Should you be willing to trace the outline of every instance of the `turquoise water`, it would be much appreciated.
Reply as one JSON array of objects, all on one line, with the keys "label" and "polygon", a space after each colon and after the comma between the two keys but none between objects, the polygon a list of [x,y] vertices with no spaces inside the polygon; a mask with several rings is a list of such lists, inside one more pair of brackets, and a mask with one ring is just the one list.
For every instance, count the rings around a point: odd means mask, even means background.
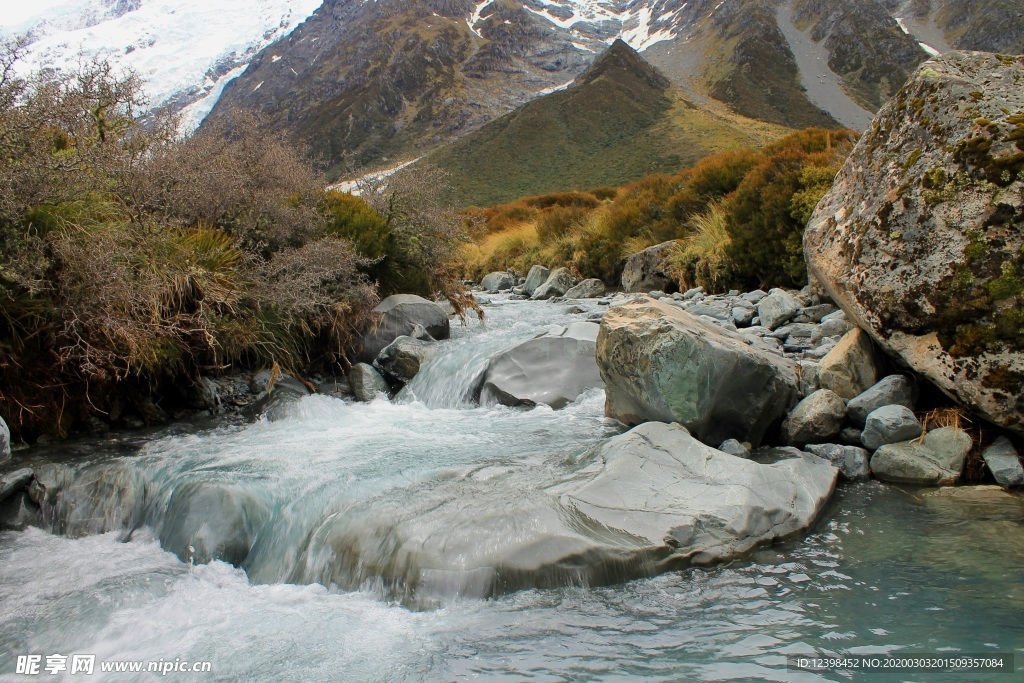
[{"label": "turquoise water", "polygon": [[[563,315],[559,305],[525,302],[491,307],[487,326],[462,329],[399,401],[354,405],[318,395],[301,400],[282,420],[197,430],[181,428],[151,435],[20,454],[21,460],[72,460],[71,487],[63,505],[50,511],[47,527],[0,533],[0,680],[31,680],[13,674],[17,654],[92,653],[100,660],[209,660],[213,674],[107,674],[108,680],[341,681],[529,680],[534,681],[646,680],[675,681],[1015,680],[1015,675],[815,673],[786,670],[786,654],[1014,653],[1024,666],[1024,507],[1017,496],[952,496],[869,483],[840,488],[823,518],[807,537],[726,566],[696,569],[610,587],[523,591],[487,600],[451,597],[430,605],[401,604],[382,584],[362,577],[350,585],[325,587],[331,560],[315,542],[318,528],[355,508],[386,511],[457,472],[517,469],[523,492],[559,476],[564,463],[622,429],[602,416],[603,396],[596,390],[562,411],[472,406],[466,392],[492,352],[579,317]],[[255,528],[254,548],[238,565],[190,563],[187,542],[175,537],[175,498],[191,486],[211,487],[242,500]],[[384,542],[367,526],[364,543]],[[471,527],[472,518],[449,521]]]}]

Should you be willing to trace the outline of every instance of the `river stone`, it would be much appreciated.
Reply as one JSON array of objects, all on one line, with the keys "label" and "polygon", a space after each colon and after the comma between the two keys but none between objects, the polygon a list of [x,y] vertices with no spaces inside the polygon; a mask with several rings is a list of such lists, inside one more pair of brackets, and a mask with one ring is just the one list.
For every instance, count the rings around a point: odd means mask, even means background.
[{"label": "river stone", "polygon": [[641,299],[610,309],[602,321],[597,344],[597,360],[605,386],[607,415],[630,425],[648,421],[679,422],[692,431],[702,442],[717,444],[730,438],[758,445],[767,430],[779,421],[796,401],[798,393],[795,362],[748,345],[741,334],[731,332],[688,313],[670,302]]},{"label": "river stone", "polygon": [[863,427],[869,413],[881,407],[888,405],[901,405],[911,410],[915,408],[915,388],[908,378],[902,375],[889,375],[859,395],[849,401],[847,405],[847,413],[851,423],[858,427]]},{"label": "river stone", "polygon": [[546,300],[555,297],[564,296],[567,291],[577,284],[578,280],[568,269],[564,268],[558,268],[551,272],[546,280],[531,294],[531,299],[538,300]]},{"label": "river stone", "polygon": [[872,456],[870,466],[876,477],[882,481],[923,485],[954,485],[959,478],[965,459],[972,446],[971,436],[955,427],[944,427],[927,433],[923,439],[883,445]]},{"label": "river stone", "polygon": [[595,358],[596,340],[599,328],[596,323],[580,322],[571,324],[567,329],[526,341],[492,358],[483,374],[480,395],[481,404],[498,403],[511,406],[546,404],[557,410],[577,399],[585,390],[601,387],[601,378]]},{"label": "river stone", "polygon": [[240,567],[248,555],[258,532],[270,518],[270,504],[249,486],[244,489],[209,482],[190,482],[175,487],[168,503],[164,522],[159,535],[161,546],[186,562],[205,563],[214,560],[221,560]]},{"label": "river stone", "polygon": [[363,363],[357,363],[351,369],[348,379],[353,395],[357,401],[370,402],[382,395],[388,395],[388,385],[382,376],[370,365]]},{"label": "river stone", "polygon": [[1024,109],[1024,58],[954,50],[923,64],[903,89],[883,107],[842,168],[831,189],[818,204],[804,234],[804,252],[810,273],[855,323],[867,331],[882,348],[978,415],[1024,436],[1024,350],[1018,317],[1024,301],[1020,277],[1024,244],[1024,159],[1020,116]]},{"label": "river stone", "polygon": [[838,318],[823,319],[821,323],[816,327],[811,337],[811,342],[817,344],[826,338],[835,337],[841,337],[853,328],[852,324],[843,318],[837,317]]},{"label": "river stone", "polygon": [[756,310],[752,308],[737,306],[731,309],[732,319],[736,326],[741,327],[748,327],[751,323],[756,314]]},{"label": "river stone", "polygon": [[549,269],[540,265],[532,265],[522,286],[522,293],[529,298],[536,290],[536,289],[546,281],[550,273]]},{"label": "river stone", "polygon": [[900,405],[888,405],[874,410],[867,416],[861,438],[863,445],[873,452],[883,445],[911,440],[921,435],[922,427],[912,411],[907,407]]},{"label": "river stone", "polygon": [[763,326],[773,330],[791,320],[801,309],[803,305],[798,299],[782,289],[772,289],[767,297],[763,298],[757,305],[758,316]]},{"label": "river stone", "polygon": [[487,274],[482,279],[480,285],[483,289],[489,292],[496,292],[510,290],[515,286],[515,279],[507,272],[500,271]]},{"label": "river stone", "polygon": [[785,443],[799,447],[809,444],[826,442],[836,436],[841,429],[846,413],[845,403],[836,393],[826,389],[821,389],[811,394],[802,400],[782,423],[782,437]]},{"label": "river stone", "polygon": [[871,472],[869,463],[870,455],[867,450],[856,446],[832,444],[811,444],[804,447],[807,451],[830,462],[838,468],[843,478],[853,481],[860,480],[866,480],[870,478]]},{"label": "river stone", "polygon": [[1024,469],[1021,465],[1017,451],[1007,437],[1001,435],[987,448],[983,451],[982,456],[988,468],[999,485],[1008,488],[1024,485]]},{"label": "river stone", "polygon": [[571,288],[565,293],[565,297],[571,299],[576,299],[597,298],[603,296],[606,292],[606,288],[604,284],[600,279],[592,278],[584,280]]},{"label": "river stone", "polygon": [[817,362],[810,360],[801,360],[797,362],[797,371],[799,386],[799,392],[800,396],[808,396],[820,389],[820,385],[818,377],[818,366]]},{"label": "river stone", "polygon": [[399,294],[390,296],[380,303],[374,310],[376,322],[363,337],[363,350],[359,357],[362,362],[371,363],[384,348],[400,336],[411,336],[417,325],[422,326],[431,337],[438,340],[447,339],[451,333],[447,310],[441,305],[415,295]]},{"label": "river stone", "polygon": [[1,416],[0,418],[0,460],[4,460],[11,457],[10,431],[7,424]]},{"label": "river stone", "polygon": [[401,336],[381,351],[374,364],[383,376],[387,377],[398,383],[405,384],[412,380],[426,363],[434,356],[435,349],[431,344],[406,336]]},{"label": "river stone", "polygon": [[870,338],[860,328],[855,328],[846,334],[834,348],[820,361],[818,373],[820,386],[832,390],[844,399],[852,399],[861,394],[876,383],[880,377],[879,362]]},{"label": "river stone", "polygon": [[819,304],[802,308],[794,318],[794,322],[799,323],[820,323],[824,317],[836,311],[836,307],[830,304]]},{"label": "river stone", "polygon": [[291,415],[291,406],[298,401],[312,393],[304,383],[290,374],[281,373],[269,387],[268,394],[260,403],[256,404],[256,409],[272,421],[279,420]]},{"label": "river stone", "polygon": [[[476,469],[426,482],[411,497],[384,497],[354,506],[316,532],[311,540],[311,554],[321,559],[322,572],[303,578],[350,588],[381,577],[419,597],[458,594],[483,598],[522,589],[613,584],[696,565],[727,561],[762,545],[803,532],[814,522],[832,493],[838,472],[826,463],[799,458],[766,465],[723,453],[698,442],[680,425],[648,423],[610,439],[559,475],[554,483],[539,488],[536,483],[537,463]],[[560,467],[553,460],[546,468]]]},{"label": "river stone", "polygon": [[653,290],[662,292],[671,293],[678,291],[677,281],[671,275],[670,259],[678,247],[678,243],[674,241],[668,241],[645,249],[628,257],[623,270],[621,281],[622,287],[626,293],[648,292]]},{"label": "river stone", "polygon": [[733,456],[746,458],[750,456],[751,450],[748,444],[741,443],[735,439],[728,439],[718,446],[718,450]]},{"label": "river stone", "polygon": [[0,479],[0,503],[2,503],[15,494],[27,489],[33,478],[33,471],[29,468],[23,468],[4,474]]}]

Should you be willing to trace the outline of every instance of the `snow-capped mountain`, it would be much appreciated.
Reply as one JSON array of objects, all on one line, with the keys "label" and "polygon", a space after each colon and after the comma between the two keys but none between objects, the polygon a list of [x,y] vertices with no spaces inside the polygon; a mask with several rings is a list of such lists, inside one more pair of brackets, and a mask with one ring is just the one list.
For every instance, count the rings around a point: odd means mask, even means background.
[{"label": "snow-capped mountain", "polygon": [[39,0],[17,6],[12,1],[0,4],[0,34],[27,34],[32,42],[22,68],[26,70],[42,67],[63,68],[77,63],[80,58],[106,57],[116,65],[133,69],[143,79],[150,106],[170,106],[183,113],[185,128],[194,128],[212,108],[226,83],[242,72],[258,51],[287,35],[322,4],[322,0]]}]

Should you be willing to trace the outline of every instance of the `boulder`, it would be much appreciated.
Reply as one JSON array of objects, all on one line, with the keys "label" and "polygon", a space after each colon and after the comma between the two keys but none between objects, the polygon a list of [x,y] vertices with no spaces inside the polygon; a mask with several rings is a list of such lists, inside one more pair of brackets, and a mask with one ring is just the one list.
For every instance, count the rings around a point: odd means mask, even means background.
[{"label": "boulder", "polygon": [[757,305],[758,316],[762,325],[773,330],[794,318],[804,305],[798,299],[782,289],[772,289],[769,295],[760,300]]},{"label": "boulder", "polygon": [[4,460],[11,457],[11,436],[9,428],[7,424],[1,416],[0,418],[0,460]]},{"label": "boulder", "polygon": [[756,309],[745,307],[736,306],[731,309],[732,318],[734,323],[737,327],[746,327],[750,326],[756,314]]},{"label": "boulder", "polygon": [[883,445],[902,442],[917,438],[924,430],[912,411],[907,407],[900,405],[888,405],[874,410],[867,416],[861,438],[863,445],[873,452]]},{"label": "boulder", "polygon": [[381,351],[374,364],[383,376],[399,384],[405,384],[412,380],[419,372],[423,365],[432,358],[435,353],[435,348],[429,343],[406,336],[401,336]]},{"label": "boulder", "polygon": [[352,368],[348,377],[349,385],[356,400],[363,402],[370,402],[382,395],[386,396],[388,392],[388,385],[382,376],[370,365],[363,363],[357,363]]},{"label": "boulder", "polygon": [[483,277],[480,284],[483,289],[489,292],[496,292],[510,290],[516,285],[515,280],[510,273],[502,271],[498,271],[487,274]]},{"label": "boulder", "polygon": [[877,383],[880,376],[879,361],[870,338],[859,327],[848,332],[832,350],[820,361],[818,372],[820,387],[832,390],[844,399],[853,399]]},{"label": "boulder", "polygon": [[596,340],[599,328],[596,323],[581,322],[570,325],[567,329],[529,340],[492,358],[481,379],[480,397],[481,403],[498,403],[509,406],[546,404],[555,409],[560,409],[580,396],[585,390],[601,386],[601,378],[595,358]]},{"label": "boulder", "polygon": [[728,439],[718,446],[718,450],[733,456],[746,458],[751,455],[751,450],[748,444],[741,443],[735,439]]},{"label": "boulder", "polygon": [[805,446],[805,450],[828,461],[838,468],[842,477],[847,480],[855,481],[869,479],[871,474],[870,463],[870,455],[868,451],[857,446],[830,444],[813,444]]},{"label": "boulder", "polygon": [[0,477],[0,505],[12,496],[23,491],[27,490],[33,479],[33,471],[28,468],[23,468],[5,474]]},{"label": "boulder", "polygon": [[1021,465],[1018,453],[1010,441],[1004,436],[1000,436],[988,447],[983,451],[982,456],[989,470],[998,484],[1005,488],[1015,487],[1024,485],[1024,469]]},{"label": "boulder", "polygon": [[628,257],[623,270],[621,281],[624,291],[628,293],[648,292],[654,290],[670,293],[678,291],[678,286],[675,278],[671,276],[670,259],[679,245],[676,241],[669,241],[645,249]]},{"label": "boulder", "polygon": [[838,305],[886,351],[966,407],[990,421],[1024,436],[1024,337],[1020,330],[1020,312],[1024,306],[1024,229],[1024,126],[1020,118],[1024,108],[1024,58],[954,50],[923,64],[903,89],[881,110],[814,211],[804,234],[804,251],[810,273]]},{"label": "boulder", "polygon": [[363,350],[359,358],[362,362],[371,363],[384,348],[400,336],[411,336],[419,324],[432,337],[439,340],[448,338],[450,334],[450,326],[447,311],[443,306],[415,295],[401,294],[388,297],[374,309],[375,323],[363,338]]},{"label": "boulder", "polygon": [[[352,506],[320,528],[311,540],[311,554],[324,560],[325,573],[306,579],[352,587],[385,576],[390,584],[413,590],[418,597],[455,594],[485,597],[528,588],[607,585],[692,566],[732,560],[771,542],[805,532],[821,512],[834,489],[838,471],[824,462],[798,458],[767,465],[732,456],[701,444],[678,425],[649,423],[612,438],[565,471],[559,469],[556,483],[538,487],[536,464],[451,474],[423,484],[414,495],[397,501],[375,500]],[[565,458],[549,463],[547,470],[561,468]]]},{"label": "boulder", "polygon": [[793,446],[800,447],[810,444],[826,442],[839,434],[846,414],[845,402],[835,393],[827,389],[822,389],[814,392],[802,400],[782,423],[782,435],[784,442]]},{"label": "boulder", "polygon": [[590,278],[582,281],[565,292],[565,297],[571,299],[597,298],[603,296],[606,292],[606,288],[604,284],[600,279]]},{"label": "boulder", "polygon": [[274,381],[268,384],[267,393],[254,407],[256,411],[263,414],[272,421],[284,418],[291,414],[290,407],[296,402],[312,393],[309,388],[301,381],[288,373],[281,373]]},{"label": "boulder", "polygon": [[578,280],[568,269],[564,268],[558,268],[551,272],[546,280],[531,294],[531,299],[538,300],[544,300],[556,297],[564,296],[567,291],[577,284]]},{"label": "boulder", "polygon": [[268,501],[257,495],[251,486],[239,488],[208,482],[191,482],[175,487],[168,503],[163,525],[159,534],[161,546],[186,562],[205,563],[214,560],[221,560],[240,567],[248,555],[258,532],[269,519],[271,507]]},{"label": "boulder", "polygon": [[888,482],[927,485],[953,485],[959,479],[964,462],[972,446],[971,436],[955,427],[944,427],[927,433],[924,439],[884,445],[875,452],[870,461],[871,468],[877,478]]},{"label": "boulder", "polygon": [[868,414],[881,407],[888,405],[901,405],[911,410],[915,408],[916,388],[908,378],[902,375],[889,375],[865,391],[849,401],[847,405],[847,414],[851,423],[858,427],[864,427]]},{"label": "boulder", "polygon": [[767,430],[781,420],[798,396],[795,364],[787,359],[748,345],[741,334],[729,331],[686,312],[671,302],[640,298],[635,301],[611,308],[602,320],[597,346],[597,360],[606,389],[606,414],[629,425],[648,421],[679,422],[705,443],[717,444],[730,438],[758,445]]},{"label": "boulder", "polygon": [[530,297],[538,287],[546,281],[550,273],[549,269],[543,266],[537,265],[532,265],[522,286],[522,292],[525,296]]}]

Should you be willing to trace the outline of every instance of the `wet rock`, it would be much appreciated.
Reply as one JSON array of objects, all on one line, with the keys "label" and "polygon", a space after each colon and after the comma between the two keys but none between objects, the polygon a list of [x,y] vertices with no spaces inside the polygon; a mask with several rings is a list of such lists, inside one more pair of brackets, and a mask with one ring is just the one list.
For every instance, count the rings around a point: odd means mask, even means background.
[{"label": "wet rock", "polygon": [[0,479],[0,503],[4,502],[9,498],[17,493],[27,490],[33,478],[33,471],[29,468],[23,468],[4,474]]},{"label": "wet rock", "polygon": [[424,326],[420,324],[416,324],[408,336],[416,340],[427,342],[433,342],[437,340],[428,332]]},{"label": "wet rock", "polygon": [[812,215],[804,234],[804,251],[809,271],[836,303],[888,353],[983,418],[1024,436],[1024,352],[1016,319],[1024,302],[1020,281],[1024,212],[1024,170],[1018,116],[1024,109],[1024,60],[986,53],[951,51],[923,64],[901,92],[882,108]]},{"label": "wet rock", "polygon": [[968,434],[953,427],[945,427],[928,432],[923,439],[883,445],[873,455],[870,462],[871,468],[877,478],[888,482],[924,485],[953,485],[958,481],[967,455],[973,443]]},{"label": "wet rock", "polygon": [[545,300],[557,297],[564,296],[567,291],[577,284],[578,280],[567,268],[557,268],[549,274],[548,278],[531,294],[531,299],[538,300]]},{"label": "wet rock", "polygon": [[624,291],[628,293],[648,292],[653,290],[671,293],[678,290],[677,283],[671,275],[670,260],[677,247],[677,242],[670,241],[650,247],[628,257],[624,267],[621,281]]},{"label": "wet rock", "polygon": [[782,434],[784,442],[793,446],[801,447],[807,444],[826,442],[839,434],[846,412],[845,403],[838,395],[826,388],[815,392],[803,399],[782,423]]},{"label": "wet rock", "polygon": [[2,417],[0,417],[0,461],[11,458],[11,437],[9,427]]},{"label": "wet rock", "polygon": [[256,411],[263,413],[271,422],[291,415],[291,407],[298,401],[312,393],[308,386],[292,375],[285,373],[280,373],[272,383],[268,385],[267,393],[263,400],[256,404]]},{"label": "wet rock", "polygon": [[373,310],[378,322],[363,336],[363,350],[359,357],[362,362],[371,363],[384,348],[400,336],[410,336],[418,324],[432,337],[438,340],[447,339],[451,333],[447,310],[439,304],[415,295],[400,294],[388,297]]},{"label": "wet rock", "polygon": [[863,427],[869,413],[881,407],[888,405],[901,405],[913,411],[915,404],[916,388],[907,377],[900,375],[889,375],[865,391],[849,401],[847,406],[849,419],[854,426]]},{"label": "wet rock", "polygon": [[257,534],[270,517],[270,505],[249,487],[245,489],[205,482],[191,482],[176,487],[169,501],[164,523],[159,534],[162,547],[174,553],[185,562],[205,563],[214,560],[221,560],[241,567],[249,553]]},{"label": "wet rock", "polygon": [[529,298],[535,292],[537,288],[545,282],[550,274],[549,269],[543,266],[537,265],[533,265],[529,271],[522,287],[522,293]]},{"label": "wet rock", "polygon": [[982,456],[989,470],[998,484],[1005,488],[1015,487],[1024,485],[1024,468],[1021,464],[1018,453],[1010,441],[1004,436],[1000,436],[987,448],[983,452]]},{"label": "wet rock", "polygon": [[819,363],[819,381],[822,388],[830,389],[846,400],[853,399],[877,383],[880,376],[879,361],[873,344],[867,334],[857,327],[846,334],[835,347]]},{"label": "wet rock", "polygon": [[357,401],[370,402],[381,396],[386,396],[388,392],[388,385],[382,376],[370,365],[363,363],[357,363],[352,367],[348,379],[353,395]]},{"label": "wet rock", "polygon": [[407,384],[418,374],[421,369],[435,354],[435,349],[431,344],[406,336],[402,336],[383,349],[373,365],[380,371],[381,375],[399,384]]},{"label": "wet rock", "polygon": [[798,390],[794,363],[747,344],[743,335],[730,332],[688,313],[671,303],[642,298],[613,308],[603,318],[597,348],[597,360],[606,389],[606,414],[630,425],[648,421],[680,422],[702,441],[717,444],[730,438],[758,444],[768,429],[779,421],[796,401]]},{"label": "wet rock", "polygon": [[844,479],[853,481],[869,479],[871,474],[870,463],[870,455],[868,451],[856,446],[832,444],[813,444],[805,446],[807,451],[830,462],[839,469],[841,475]]},{"label": "wet rock", "polygon": [[910,409],[900,405],[889,405],[874,410],[867,417],[861,439],[864,446],[873,452],[883,445],[911,440],[920,436],[923,430],[921,425]]},{"label": "wet rock", "polygon": [[480,286],[485,290],[489,292],[498,292],[512,289],[516,284],[512,275],[507,272],[493,272],[484,276],[481,281]]},{"label": "wet rock", "polygon": [[572,287],[565,293],[565,298],[576,299],[597,298],[605,295],[607,289],[601,279],[592,278],[586,279]]},{"label": "wet rock", "polygon": [[546,404],[557,410],[577,399],[585,390],[601,386],[601,379],[595,358],[596,340],[599,328],[596,323],[578,322],[565,329],[527,341],[492,358],[483,375],[480,394],[481,403],[498,403],[511,406]]},{"label": "wet rock", "polygon": [[798,299],[782,289],[772,289],[769,295],[764,298],[757,304],[758,316],[763,326],[773,330],[791,320],[802,308],[802,304]]}]

